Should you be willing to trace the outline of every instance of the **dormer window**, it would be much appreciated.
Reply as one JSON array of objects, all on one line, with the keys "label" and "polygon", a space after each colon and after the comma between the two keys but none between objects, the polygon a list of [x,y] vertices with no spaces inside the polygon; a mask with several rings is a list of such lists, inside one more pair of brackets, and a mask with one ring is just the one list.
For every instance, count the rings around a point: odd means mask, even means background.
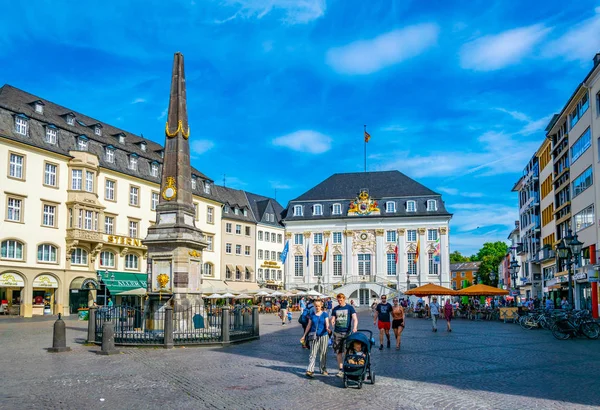
[{"label": "dormer window", "polygon": [[143,142],[140,145],[140,147],[142,151],[146,151],[147,149],[147,144]]},{"label": "dormer window", "polygon": [[135,154],[131,154],[129,157],[129,163],[128,168],[131,170],[137,171],[138,167],[138,156]]},{"label": "dormer window", "polygon": [[119,140],[117,141],[121,144],[124,144],[125,142],[125,134],[121,133],[120,133],[113,135]]},{"label": "dormer window", "polygon": [[234,209],[234,213],[235,215],[239,215],[239,210],[236,206]]},{"label": "dormer window", "polygon": [[159,164],[155,161],[151,163],[151,167],[150,172],[151,172],[151,176],[156,177],[158,177],[159,168]]},{"label": "dormer window", "polygon": [[395,213],[396,211],[396,203],[392,201],[388,201],[390,202],[386,202],[386,212],[389,213]]},{"label": "dormer window", "polygon": [[105,152],[105,158],[106,162],[113,163],[115,162],[115,149],[114,147],[109,145],[109,146],[106,147]]},{"label": "dormer window", "polygon": [[230,207],[227,205],[225,205],[224,208],[224,213],[229,213]]},{"label": "dormer window", "polygon": [[335,215],[340,215],[341,213],[341,208],[342,210],[341,204],[333,204],[332,209],[332,214]]},{"label": "dormer window", "polygon": [[100,124],[98,124],[94,126],[94,134],[98,136],[101,136],[102,134],[102,128]]},{"label": "dormer window", "polygon": [[28,133],[28,122],[29,118],[22,114],[18,114],[20,115],[15,116],[15,132],[21,135],[27,135]]},{"label": "dormer window", "polygon": [[247,209],[244,208],[243,210],[243,214],[245,217],[249,215],[248,214]]},{"label": "dormer window", "polygon": [[69,113],[66,117],[66,121],[68,125],[74,125],[75,123],[75,119],[74,115],[70,114]]},{"label": "dormer window", "polygon": [[41,101],[36,101],[34,104],[34,108],[36,113],[43,114],[44,110],[44,103]]},{"label": "dormer window", "polygon": [[157,151],[161,158],[164,158],[164,150],[160,150],[158,151]]},{"label": "dormer window", "polygon": [[191,186],[192,190],[195,190],[197,186],[197,178],[196,176],[192,176],[191,181]]},{"label": "dormer window", "polygon": [[83,135],[82,135],[77,138],[77,147],[79,151],[87,151],[88,149],[88,142],[89,142],[87,137]]},{"label": "dormer window", "polygon": [[86,127],[86,124],[82,121],[81,120],[77,120],[77,123],[83,127]]},{"label": "dormer window", "polygon": [[406,202],[406,211],[409,212],[416,212],[416,202],[411,200]]},{"label": "dormer window", "polygon": [[436,211],[437,209],[437,201],[435,200],[427,200],[427,211]]},{"label": "dormer window", "polygon": [[46,143],[52,144],[56,144],[57,142],[57,136],[58,132],[57,128],[53,125],[49,123],[46,127],[45,140]]},{"label": "dormer window", "polygon": [[204,181],[204,193],[209,194],[210,194],[211,190],[211,185],[209,181]]},{"label": "dormer window", "polygon": [[313,215],[317,215],[319,216],[323,214],[322,209],[322,205],[320,204],[315,204],[313,207]]},{"label": "dormer window", "polygon": [[296,216],[303,216],[303,207],[300,205],[295,205],[294,207],[294,211],[293,215]]}]

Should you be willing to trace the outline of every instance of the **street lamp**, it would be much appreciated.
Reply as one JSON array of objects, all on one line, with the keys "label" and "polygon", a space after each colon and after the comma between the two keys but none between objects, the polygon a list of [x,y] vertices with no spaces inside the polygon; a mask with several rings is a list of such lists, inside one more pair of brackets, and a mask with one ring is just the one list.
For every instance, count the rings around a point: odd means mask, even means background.
[{"label": "street lamp", "polygon": [[556,249],[559,259],[566,263],[568,272],[568,298],[569,306],[573,308],[572,269],[572,265],[578,264],[583,243],[578,240],[577,234],[573,235],[571,230],[569,229],[568,233],[557,246]]},{"label": "street lamp", "polygon": [[498,274],[496,271],[491,271],[489,275],[490,281],[490,285],[493,285],[494,281],[495,281]]},{"label": "street lamp", "polygon": [[321,293],[322,293],[321,288],[321,276],[319,276],[318,279],[317,283],[318,287],[318,292]]},{"label": "street lamp", "polygon": [[514,257],[512,258],[509,268],[511,276],[511,281],[512,286],[516,291],[516,283],[518,275],[520,268],[520,266]]}]

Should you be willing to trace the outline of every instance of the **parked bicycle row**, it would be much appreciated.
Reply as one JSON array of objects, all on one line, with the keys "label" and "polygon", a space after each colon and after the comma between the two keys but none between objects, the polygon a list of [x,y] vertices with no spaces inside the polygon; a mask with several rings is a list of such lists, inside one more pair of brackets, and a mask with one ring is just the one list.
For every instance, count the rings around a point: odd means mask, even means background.
[{"label": "parked bicycle row", "polygon": [[598,339],[600,336],[600,324],[594,320],[589,310],[568,310],[561,309],[557,310],[542,310],[526,311],[519,315],[516,321],[524,330],[539,329],[543,329],[550,330],[556,339],[563,340],[580,336],[584,336],[590,339]]}]

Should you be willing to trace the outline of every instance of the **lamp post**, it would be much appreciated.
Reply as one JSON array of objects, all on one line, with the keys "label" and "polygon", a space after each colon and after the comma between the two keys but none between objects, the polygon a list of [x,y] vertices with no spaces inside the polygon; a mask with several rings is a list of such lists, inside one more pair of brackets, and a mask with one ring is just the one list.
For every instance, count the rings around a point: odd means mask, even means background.
[{"label": "lamp post", "polygon": [[321,293],[322,293],[321,290],[321,278],[319,275],[317,283],[318,287],[318,292]]},{"label": "lamp post", "polygon": [[103,306],[106,306],[107,300],[107,290],[106,283],[109,279],[111,283],[115,280],[114,272],[111,273],[109,278],[109,273],[106,269],[103,276],[103,274],[99,272],[98,271],[97,277],[98,275],[98,280],[103,282],[104,284],[104,295]]},{"label": "lamp post", "polygon": [[566,263],[568,272],[568,300],[570,308],[574,308],[573,301],[572,274],[572,266],[579,263],[579,258],[582,248],[583,243],[578,240],[577,234],[573,235],[571,229],[569,229],[568,233],[557,246],[556,249],[559,259]]},{"label": "lamp post", "polygon": [[495,281],[498,274],[496,271],[491,271],[489,275],[490,281],[490,285],[494,286],[493,285],[493,284]]},{"label": "lamp post", "polygon": [[520,266],[514,257],[513,258],[509,267],[511,278],[511,283],[512,287],[516,290],[516,282],[518,277],[519,269],[520,271]]}]

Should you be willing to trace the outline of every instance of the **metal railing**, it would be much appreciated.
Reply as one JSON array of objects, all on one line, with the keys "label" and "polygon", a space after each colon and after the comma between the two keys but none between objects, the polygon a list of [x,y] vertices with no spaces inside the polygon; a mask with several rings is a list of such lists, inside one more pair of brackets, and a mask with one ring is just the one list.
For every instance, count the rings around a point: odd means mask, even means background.
[{"label": "metal railing", "polygon": [[118,306],[95,308],[90,308],[88,328],[88,342],[101,343],[104,325],[109,324],[114,328],[114,341],[116,345],[147,345],[171,347],[177,345],[226,344],[231,342],[255,339],[259,337],[258,306],[236,306],[232,308],[197,304],[183,307],[178,306],[174,308],[169,305],[140,307]]}]

